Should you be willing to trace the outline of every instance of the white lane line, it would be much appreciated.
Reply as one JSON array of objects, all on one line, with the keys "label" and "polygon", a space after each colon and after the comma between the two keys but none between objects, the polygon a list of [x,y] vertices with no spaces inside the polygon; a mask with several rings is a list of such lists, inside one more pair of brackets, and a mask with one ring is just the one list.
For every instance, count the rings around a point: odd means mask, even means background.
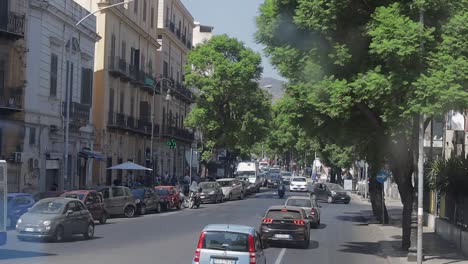
[{"label": "white lane line", "polygon": [[281,262],[286,251],[286,248],[282,248],[282,249],[279,254],[274,264],[281,264]]}]

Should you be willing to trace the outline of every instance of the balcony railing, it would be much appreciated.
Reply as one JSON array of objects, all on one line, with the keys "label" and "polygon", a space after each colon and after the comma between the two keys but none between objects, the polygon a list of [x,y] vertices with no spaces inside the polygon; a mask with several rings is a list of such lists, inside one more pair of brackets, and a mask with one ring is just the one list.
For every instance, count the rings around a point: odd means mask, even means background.
[{"label": "balcony railing", "polygon": [[164,127],[162,133],[164,137],[175,138],[183,141],[192,142],[194,141],[194,133],[186,129],[174,127]]},{"label": "balcony railing", "polygon": [[5,87],[3,93],[4,94],[0,94],[0,113],[7,112],[17,112],[22,111],[23,107],[23,95],[24,87]]},{"label": "balcony railing", "polygon": [[110,56],[109,59],[109,72],[114,75],[118,77],[122,77],[123,78],[128,77],[129,72],[128,71],[128,66],[127,62],[123,59],[119,57],[115,56]]},{"label": "balcony railing", "polygon": [[[15,38],[20,38],[24,37],[25,23],[25,14],[20,14],[13,12],[8,12],[7,14],[8,18],[6,19],[0,19],[0,21],[6,21],[2,23],[0,23],[0,33],[6,33],[6,34]],[[4,16],[5,15],[0,15],[0,16]]]},{"label": "balcony railing", "polygon": [[[70,118],[72,121],[89,122],[90,110],[90,105],[83,104],[75,102],[71,102],[70,107]],[[63,115],[65,116],[67,115],[67,111],[66,102],[62,102]]]}]

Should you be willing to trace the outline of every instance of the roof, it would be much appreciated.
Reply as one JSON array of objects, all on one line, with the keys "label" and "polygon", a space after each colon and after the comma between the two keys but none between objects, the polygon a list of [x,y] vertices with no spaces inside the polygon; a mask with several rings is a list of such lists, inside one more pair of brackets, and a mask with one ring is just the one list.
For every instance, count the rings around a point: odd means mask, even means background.
[{"label": "roof", "polygon": [[9,193],[6,195],[12,197],[21,196],[32,196],[31,194],[25,193]]},{"label": "roof", "polygon": [[73,191],[68,191],[64,192],[64,194],[68,193],[68,194],[72,193],[79,194],[85,194],[96,191],[94,190],[71,190]]},{"label": "roof", "polygon": [[290,196],[289,195],[288,200],[291,199],[299,199],[310,200],[310,197],[306,196]]},{"label": "roof", "polygon": [[234,178],[224,178],[216,180],[217,181],[231,181],[236,179]]},{"label": "roof", "polygon": [[157,186],[154,188],[160,188],[164,189],[175,188],[175,186]]},{"label": "roof", "polygon": [[301,207],[291,206],[281,205],[277,205],[275,206],[271,206],[268,210],[268,211],[271,210],[278,210],[287,209],[291,209],[299,211],[303,210],[302,209]]},{"label": "roof", "polygon": [[255,228],[250,226],[241,225],[229,224],[211,224],[206,226],[203,230],[204,231],[226,231],[242,233],[249,234],[255,234]]},{"label": "roof", "polygon": [[63,197],[51,197],[49,198],[45,198],[41,200],[40,201],[40,202],[57,201],[62,201],[66,202],[71,201],[79,201],[78,199]]}]

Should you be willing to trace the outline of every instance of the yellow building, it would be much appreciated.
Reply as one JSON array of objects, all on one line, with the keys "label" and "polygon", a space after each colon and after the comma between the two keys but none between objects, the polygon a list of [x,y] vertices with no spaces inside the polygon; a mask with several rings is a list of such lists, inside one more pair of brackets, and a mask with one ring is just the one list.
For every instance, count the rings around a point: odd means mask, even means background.
[{"label": "yellow building", "polygon": [[[144,166],[153,167],[155,173],[160,175],[171,168],[178,173],[183,171],[185,165],[183,149],[185,144],[177,144],[177,149],[173,150],[166,146],[167,139],[174,139],[178,142],[190,142],[192,134],[183,129],[183,122],[191,101],[191,93],[181,85],[186,54],[191,46],[191,31],[193,27],[193,19],[180,1],[139,0],[128,4],[110,8],[97,14],[97,32],[101,37],[95,48],[95,68],[92,119],[96,129],[95,151],[101,152],[107,157],[106,161],[95,163],[93,173],[93,184],[112,184],[116,180],[123,183],[128,182],[130,171],[112,171],[105,168],[130,160]],[[121,1],[117,0],[101,0],[97,2],[92,0],[77,0],[81,5],[93,11]],[[162,10],[168,10],[174,21],[188,21],[182,23],[188,30],[182,31],[172,23],[164,24],[165,14]],[[138,176],[150,180],[152,175],[139,172],[133,172],[133,176]],[[161,81],[161,74],[172,81]],[[166,100],[168,92],[172,100]],[[152,144],[152,133],[154,139]]]}]

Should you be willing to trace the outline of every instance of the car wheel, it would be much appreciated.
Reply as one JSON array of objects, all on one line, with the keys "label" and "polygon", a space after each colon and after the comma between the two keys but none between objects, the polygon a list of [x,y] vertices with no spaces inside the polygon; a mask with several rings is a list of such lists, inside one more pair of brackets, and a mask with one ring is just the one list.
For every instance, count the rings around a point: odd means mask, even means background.
[{"label": "car wheel", "polygon": [[64,239],[64,228],[62,226],[58,226],[55,231],[53,239],[56,242],[62,242]]},{"label": "car wheel", "polygon": [[90,240],[89,239],[93,238],[94,234],[94,224],[90,222],[87,227],[87,229],[85,233],[83,235],[86,240]]},{"label": "car wheel", "polygon": [[328,196],[327,201],[329,203],[333,203],[333,197],[332,196]]},{"label": "car wheel", "polygon": [[160,213],[161,211],[161,205],[162,204],[158,203],[155,210],[156,213]]},{"label": "car wheel", "polygon": [[139,211],[140,215],[145,215],[146,213],[146,207],[143,203],[140,207],[140,213]]},{"label": "car wheel", "polygon": [[102,213],[100,220],[99,219],[100,224],[105,224],[107,221],[107,217],[108,219],[107,213]]},{"label": "car wheel", "polygon": [[129,206],[125,207],[124,211],[124,215],[128,218],[130,218],[134,216],[135,212],[135,208],[132,206]]}]

